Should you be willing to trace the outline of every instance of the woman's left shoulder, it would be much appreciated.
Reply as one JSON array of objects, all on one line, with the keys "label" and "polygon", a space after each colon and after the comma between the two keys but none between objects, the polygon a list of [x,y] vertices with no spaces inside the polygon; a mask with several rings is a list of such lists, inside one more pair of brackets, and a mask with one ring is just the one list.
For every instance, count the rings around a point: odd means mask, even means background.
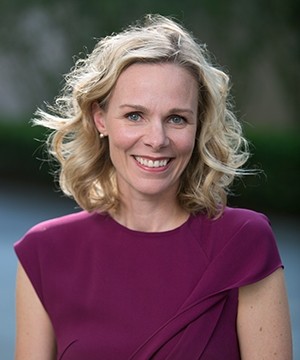
[{"label": "woman's left shoulder", "polygon": [[280,267],[283,267],[274,232],[266,215],[252,210],[242,209],[227,208],[224,212],[223,217],[227,225],[236,230],[227,238],[226,251],[223,251],[229,259],[236,261],[239,266],[239,270],[242,275],[237,282],[238,287],[253,283],[262,279],[267,276]]},{"label": "woman's left shoulder", "polygon": [[220,218],[221,221],[227,222],[231,224],[232,225],[237,224],[235,225],[253,224],[253,223],[257,225],[260,224],[270,225],[270,221],[268,217],[263,213],[252,210],[251,209],[241,208],[226,207],[223,212]]},{"label": "woman's left shoulder", "polygon": [[234,208],[227,207],[219,217],[214,219],[199,215],[196,219],[198,224],[198,241],[208,260],[207,274],[211,274],[212,278],[208,282],[212,283],[213,291],[221,291],[236,288],[250,284],[260,280],[267,276],[283,265],[280,256],[274,234],[268,219],[265,215],[258,212],[246,209]]},{"label": "woman's left shoulder", "polygon": [[248,209],[238,208],[226,207],[221,214],[215,218],[209,218],[205,216],[199,217],[201,221],[202,232],[205,237],[209,237],[211,243],[212,239],[217,242],[219,247],[221,247],[235,237],[242,238],[245,236],[252,239],[253,242],[259,238],[267,238],[274,237],[273,231],[269,219],[265,214]]},{"label": "woman's left shoulder", "polygon": [[248,209],[226,207],[220,216],[215,218],[209,218],[203,215],[198,215],[193,224],[195,234],[198,234],[199,241],[204,251],[211,260],[224,251],[227,253],[228,249],[237,256],[241,253],[250,255],[254,253],[255,258],[257,249],[259,249],[260,253],[266,255],[275,253],[277,258],[278,251],[275,236],[268,217],[264,214]]},{"label": "woman's left shoulder", "polygon": [[254,241],[258,239],[274,238],[274,235],[270,220],[265,214],[255,211],[248,209],[238,208],[234,208],[226,207],[221,216],[213,222],[213,226],[215,227],[225,235],[226,233],[228,238],[231,238],[240,234],[240,237],[250,237]]},{"label": "woman's left shoulder", "polygon": [[265,214],[255,211],[249,209],[235,208],[231,208],[227,207],[220,218],[221,226],[223,233],[228,234],[228,241],[231,237],[231,239],[236,238],[239,243],[245,246],[248,242],[252,246],[256,245],[262,247],[264,243],[264,245],[268,247],[270,246],[274,246],[275,242],[275,236],[269,218]]}]

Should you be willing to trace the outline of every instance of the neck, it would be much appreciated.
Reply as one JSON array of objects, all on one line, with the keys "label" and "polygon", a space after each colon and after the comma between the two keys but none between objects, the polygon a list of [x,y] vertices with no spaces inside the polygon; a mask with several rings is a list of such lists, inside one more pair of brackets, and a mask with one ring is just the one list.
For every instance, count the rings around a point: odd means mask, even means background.
[{"label": "neck", "polygon": [[176,200],[162,203],[160,199],[156,200],[152,198],[150,202],[149,199],[130,199],[132,201],[122,202],[118,211],[112,215],[116,221],[130,229],[138,231],[151,232],[159,232],[171,230],[176,228],[183,224],[188,219],[189,215],[185,210],[181,208]]}]

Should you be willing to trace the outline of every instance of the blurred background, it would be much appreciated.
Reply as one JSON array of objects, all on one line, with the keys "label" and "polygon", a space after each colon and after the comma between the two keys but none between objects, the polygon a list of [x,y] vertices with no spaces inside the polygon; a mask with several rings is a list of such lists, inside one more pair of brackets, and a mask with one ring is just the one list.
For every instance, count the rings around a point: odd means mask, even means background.
[{"label": "blurred background", "polygon": [[226,0],[138,0],[111,0],[107,1],[91,0],[39,0],[3,0],[0,4],[1,21],[0,26],[0,358],[4,360],[13,359],[15,321],[14,316],[14,296],[16,261],[12,248],[13,243],[19,239],[27,229],[42,220],[78,210],[72,201],[62,196],[49,173],[50,166],[42,146],[45,134],[43,129],[31,126],[30,121],[37,107],[44,108],[44,102],[52,103],[63,83],[63,77],[73,65],[76,58],[84,56],[92,50],[97,39],[117,31],[148,13],[159,13],[177,18],[202,42],[207,45],[215,63],[220,65],[231,77],[236,113],[243,125],[245,133],[251,142],[252,156],[247,166],[264,170],[259,176],[251,176],[234,184],[229,205],[246,207],[265,212],[271,219],[285,266],[293,326],[295,359],[300,359],[300,285],[299,280],[300,264],[300,131],[299,110],[300,78],[299,64],[300,56],[300,29],[299,24],[300,2],[296,0]]}]

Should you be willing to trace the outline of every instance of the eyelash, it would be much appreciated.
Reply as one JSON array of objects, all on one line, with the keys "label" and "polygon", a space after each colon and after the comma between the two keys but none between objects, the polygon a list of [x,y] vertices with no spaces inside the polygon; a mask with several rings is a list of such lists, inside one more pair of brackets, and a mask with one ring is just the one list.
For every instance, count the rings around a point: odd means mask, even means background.
[{"label": "eyelash", "polygon": [[[132,122],[140,120],[141,116],[139,113],[135,112],[131,112],[125,115],[125,117],[131,121],[134,121]],[[139,118],[137,119],[132,119],[132,116],[136,116]]]},{"label": "eyelash", "polygon": [[[173,115],[168,118],[172,121],[173,121],[174,124],[177,125],[181,125],[182,123],[186,123],[186,119],[183,117],[179,115]],[[176,121],[176,124],[173,120],[175,118],[182,120],[179,122],[181,123],[177,123]]]},{"label": "eyelash", "polygon": [[[168,117],[168,121],[172,122],[175,125],[180,125],[187,122],[186,118],[182,116],[178,115],[172,115]],[[135,122],[139,121],[141,117],[141,114],[137,112],[131,112],[129,113],[128,113],[124,116],[129,120]],[[176,122],[174,122],[174,119],[179,119],[181,120],[180,123]],[[133,116],[138,117],[134,119],[133,120]]]}]

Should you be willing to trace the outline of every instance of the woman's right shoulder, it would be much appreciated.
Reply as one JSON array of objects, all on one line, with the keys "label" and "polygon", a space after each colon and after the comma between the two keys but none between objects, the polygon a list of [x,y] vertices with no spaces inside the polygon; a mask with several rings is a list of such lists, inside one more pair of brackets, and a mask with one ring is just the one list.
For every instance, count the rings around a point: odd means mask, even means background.
[{"label": "woman's right shoulder", "polygon": [[48,240],[52,242],[58,240],[69,238],[75,238],[78,236],[82,236],[86,231],[94,226],[99,225],[105,217],[105,215],[96,212],[90,213],[86,211],[80,211],[73,213],[69,214],[58,217],[43,221],[35,225],[28,230],[21,239],[14,244],[15,247],[19,245],[20,243],[29,242],[43,241],[44,243]]},{"label": "woman's right shoulder", "polygon": [[29,232],[41,232],[55,230],[64,229],[66,228],[75,226],[79,224],[82,224],[90,219],[94,215],[91,213],[89,213],[85,211],[78,211],[80,212],[76,212],[57,217],[49,219],[42,221],[31,227],[28,231]]}]

